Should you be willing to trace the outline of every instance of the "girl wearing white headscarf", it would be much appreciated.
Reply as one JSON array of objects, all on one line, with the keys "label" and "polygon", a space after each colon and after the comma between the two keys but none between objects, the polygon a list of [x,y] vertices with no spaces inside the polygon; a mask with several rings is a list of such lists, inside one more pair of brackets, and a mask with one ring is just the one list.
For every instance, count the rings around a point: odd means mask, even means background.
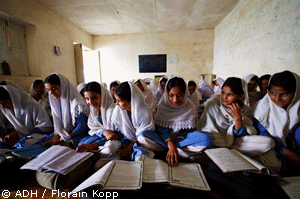
[{"label": "girl wearing white headscarf", "polygon": [[143,93],[145,97],[145,101],[148,105],[152,113],[152,115],[155,115],[156,109],[156,101],[152,92],[147,86],[144,80],[140,79],[135,80],[134,82],[140,89]]},{"label": "girl wearing white headscarf", "polygon": [[202,79],[199,82],[199,91],[201,92],[204,99],[204,100],[208,99],[214,94],[214,90],[213,90],[212,86],[208,85],[205,81],[206,80]]},{"label": "girl wearing white headscarf", "polygon": [[249,103],[247,88],[245,81],[239,78],[230,77],[223,84],[221,95],[217,95],[208,102],[200,119],[198,129],[200,131],[205,132],[212,136],[214,148],[215,147],[234,148],[247,155],[254,157],[258,156],[270,150],[272,146],[272,140],[268,138],[263,138],[260,136],[255,136],[257,132],[253,124]]},{"label": "girl wearing white headscarf", "polygon": [[160,81],[159,79],[159,84],[155,94],[156,98],[156,104],[158,104],[160,100],[163,95],[165,88],[166,83],[168,79],[165,77],[161,77]]},{"label": "girl wearing white headscarf", "polygon": [[214,91],[214,95],[220,94],[222,89],[222,86],[225,81],[221,78],[217,78],[213,80],[215,82]]},{"label": "girl wearing white headscarf", "polygon": [[247,75],[244,79],[246,81],[248,90],[249,99],[250,107],[253,107],[257,101],[259,101],[261,99],[260,94],[257,90],[258,84],[258,76],[257,76],[253,74],[251,74]]},{"label": "girl wearing white headscarf", "polygon": [[115,107],[115,103],[110,95],[109,91],[100,84],[96,82],[90,82],[84,87],[83,92],[84,96],[87,103],[90,107],[90,112],[88,120],[89,135],[81,140],[76,150],[79,152],[83,152],[90,151],[95,149],[99,150],[99,154],[100,160],[96,164],[98,169],[105,163],[111,160],[121,147],[121,141],[120,141],[122,137],[120,133],[116,131],[116,129],[112,122],[112,114]]},{"label": "girl wearing white headscarf", "polygon": [[54,73],[45,79],[45,86],[50,94],[49,99],[53,118],[54,126],[54,133],[48,136],[41,140],[42,145],[45,147],[49,147],[53,145],[59,144],[63,142],[68,142],[73,141],[69,144],[77,145],[83,137],[87,136],[87,119],[89,112],[88,106],[74,85],[70,83],[68,79],[62,75]]},{"label": "girl wearing white headscarf", "polygon": [[300,132],[299,128],[300,114],[300,77],[296,74],[289,71],[285,71],[283,72],[274,74],[271,78],[268,87],[268,92],[253,108],[253,113],[255,125],[256,125],[260,135],[271,137],[275,142],[276,146],[275,148],[277,155],[272,158],[268,157],[262,157],[263,161],[267,166],[270,161],[275,165],[279,157],[281,161],[281,172],[284,174],[295,174],[299,175],[300,163]]},{"label": "girl wearing white headscarf", "polygon": [[164,94],[161,99],[158,105],[155,117],[155,124],[158,125],[157,130],[161,138],[161,142],[157,142],[153,147],[157,151],[169,149],[166,158],[169,165],[174,166],[174,163],[178,163],[178,158],[180,157],[189,158],[198,156],[204,149],[212,147],[212,140],[209,135],[195,130],[196,126],[196,110],[195,106],[188,98],[188,88],[185,80],[181,77],[174,76],[169,79],[166,85]]},{"label": "girl wearing white headscarf", "polygon": [[199,107],[200,101],[201,99],[202,101],[202,95],[197,88],[197,86],[194,80],[188,80],[188,82],[187,83],[189,92],[188,93],[188,99],[189,99],[193,102],[197,109]]},{"label": "girl wearing white headscarf", "polygon": [[49,133],[53,130],[53,126],[45,110],[32,98],[28,94],[21,90],[17,88],[8,85],[6,86],[0,86],[1,91],[0,98],[0,109],[3,115],[8,122],[13,126],[14,130],[8,136],[2,137],[0,143],[1,147],[12,147],[17,141],[26,136],[33,133]]},{"label": "girl wearing white headscarf", "polygon": [[48,93],[44,85],[44,84],[43,80],[39,79],[33,82],[30,89],[30,93],[31,97],[33,97],[37,102],[39,104],[45,109],[50,119],[51,118],[52,120],[51,110],[48,95]]},{"label": "girl wearing white headscarf", "polygon": [[114,110],[112,120],[114,124],[124,136],[122,143],[123,147],[122,152],[123,159],[140,160],[142,155],[146,155],[152,157],[154,156],[154,153],[145,145],[144,140],[139,138],[146,134],[151,136],[156,134],[154,125],[153,118],[151,111],[149,107],[145,102],[145,98],[141,90],[134,84],[130,82],[123,82],[117,87],[115,92],[115,96],[117,100],[117,106]]}]

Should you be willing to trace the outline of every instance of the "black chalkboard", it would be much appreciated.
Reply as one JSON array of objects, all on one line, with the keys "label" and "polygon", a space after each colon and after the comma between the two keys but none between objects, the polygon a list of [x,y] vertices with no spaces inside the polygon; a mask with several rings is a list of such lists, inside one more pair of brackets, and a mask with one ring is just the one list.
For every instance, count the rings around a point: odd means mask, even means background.
[{"label": "black chalkboard", "polygon": [[167,55],[165,54],[158,54],[154,55],[139,55],[139,72],[142,73],[155,73],[166,72]]}]

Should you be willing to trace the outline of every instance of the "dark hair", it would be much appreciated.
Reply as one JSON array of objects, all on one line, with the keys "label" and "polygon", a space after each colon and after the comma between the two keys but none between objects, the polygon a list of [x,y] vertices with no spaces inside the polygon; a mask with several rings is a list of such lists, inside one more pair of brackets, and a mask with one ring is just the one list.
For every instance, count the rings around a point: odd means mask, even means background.
[{"label": "dark hair", "polygon": [[0,88],[0,98],[1,100],[5,100],[10,99],[11,101],[11,98],[8,92],[5,88],[1,87]]},{"label": "dark hair", "polygon": [[48,83],[54,85],[59,85],[60,87],[60,80],[58,75],[56,74],[53,74],[49,75],[49,76],[45,78],[44,82],[45,84]]},{"label": "dark hair", "polygon": [[36,79],[33,83],[33,88],[38,85],[43,84],[44,84],[43,80],[39,79],[37,81]]},{"label": "dark hair", "polygon": [[5,80],[1,82],[0,81],[0,85],[7,85],[6,81]]},{"label": "dark hair", "polygon": [[89,83],[83,88],[81,92],[85,92],[92,91],[100,95],[101,95],[101,87],[99,83],[97,82],[91,82]]},{"label": "dark hair", "polygon": [[196,83],[193,81],[189,81],[188,83],[188,87],[193,86],[197,87]]},{"label": "dark hair", "polygon": [[173,87],[177,87],[181,89],[180,90],[184,93],[186,92],[186,84],[183,78],[175,77],[173,78],[168,81],[167,88],[167,90],[168,94]]},{"label": "dark hair", "polygon": [[253,76],[250,80],[250,81],[254,81],[258,82],[259,80],[258,76],[254,75],[256,76]]},{"label": "dark hair", "polygon": [[223,87],[227,86],[231,88],[232,92],[237,95],[241,95],[245,94],[243,88],[242,84],[242,80],[240,78],[234,77],[229,77],[229,79],[228,77],[222,86],[222,90],[223,88]]},{"label": "dark hair", "polygon": [[216,83],[215,79],[214,81],[213,79],[212,84],[215,85]]},{"label": "dark hair", "polygon": [[140,80],[138,80],[134,82],[136,83],[134,84],[139,83],[141,84]]},{"label": "dark hair", "polygon": [[285,91],[289,92],[290,93],[295,93],[296,91],[296,80],[293,74],[289,71],[285,71],[278,73],[274,74],[270,80],[268,87],[268,90],[270,90],[272,86],[281,87],[283,87]]},{"label": "dark hair", "polygon": [[167,78],[163,77],[162,78],[160,81],[160,83],[162,82],[166,82],[165,83],[169,80]]},{"label": "dark hair", "polygon": [[270,74],[266,74],[262,76],[259,78],[258,84],[260,85],[263,79],[264,80],[270,80],[271,76]]},{"label": "dark hair", "polygon": [[110,90],[112,87],[118,86],[120,84],[116,81],[112,82],[111,82],[110,86]]},{"label": "dark hair", "polygon": [[128,82],[124,82],[119,85],[117,87],[115,91],[115,95],[116,95],[121,98],[128,101],[129,102],[131,102],[131,90],[130,86]]}]

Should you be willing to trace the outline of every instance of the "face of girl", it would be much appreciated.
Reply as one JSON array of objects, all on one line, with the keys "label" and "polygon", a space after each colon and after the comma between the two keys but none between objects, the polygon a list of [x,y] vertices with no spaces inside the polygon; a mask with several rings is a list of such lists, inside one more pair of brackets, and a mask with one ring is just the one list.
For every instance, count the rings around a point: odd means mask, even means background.
[{"label": "face of girl", "polygon": [[6,99],[4,100],[0,100],[0,106],[4,109],[8,109],[13,110],[14,108],[13,103],[11,99]]},{"label": "face of girl", "polygon": [[267,89],[269,80],[265,79],[263,79],[260,84],[259,86],[262,94],[265,95],[267,93]]},{"label": "face of girl", "polygon": [[162,90],[165,90],[166,82],[162,82],[160,83]]},{"label": "face of girl", "polygon": [[182,104],[183,103],[184,95],[185,95],[181,90],[179,87],[174,87],[169,91],[168,96],[169,100],[172,105],[176,107]]},{"label": "face of girl", "polygon": [[59,99],[61,96],[61,86],[53,84],[47,83],[46,82],[45,87],[47,90],[54,98]]},{"label": "face of girl", "polygon": [[197,87],[193,85],[188,87],[189,91],[189,92],[191,95],[195,92],[196,88]]},{"label": "face of girl", "polygon": [[35,86],[34,89],[37,94],[40,95],[44,94],[44,90],[45,88],[44,84],[39,84]]},{"label": "face of girl", "polygon": [[225,86],[222,88],[221,97],[222,103],[225,105],[231,105],[232,103],[236,103],[244,98],[244,95],[239,95],[235,94],[229,86]]},{"label": "face of girl", "polygon": [[116,102],[117,106],[122,110],[132,111],[131,110],[131,102],[128,101],[123,99],[116,95],[115,94]]},{"label": "face of girl", "polygon": [[93,91],[85,91],[84,93],[84,97],[86,101],[86,103],[90,106],[94,108],[100,108],[101,106],[101,95]]},{"label": "face of girl", "polygon": [[115,98],[114,93],[117,86],[113,86],[110,90],[111,94],[111,97],[112,95],[114,99]]},{"label": "face of girl", "polygon": [[290,93],[286,91],[285,90],[283,87],[272,86],[268,93],[270,97],[270,98],[276,105],[285,109],[290,105],[293,100],[294,96],[294,93]]},{"label": "face of girl", "polygon": [[248,90],[249,92],[254,91],[258,83],[259,82],[253,81],[255,80],[250,80],[248,84]]},{"label": "face of girl", "polygon": [[134,83],[138,86],[141,91],[144,91],[144,89],[143,85],[139,82]]}]

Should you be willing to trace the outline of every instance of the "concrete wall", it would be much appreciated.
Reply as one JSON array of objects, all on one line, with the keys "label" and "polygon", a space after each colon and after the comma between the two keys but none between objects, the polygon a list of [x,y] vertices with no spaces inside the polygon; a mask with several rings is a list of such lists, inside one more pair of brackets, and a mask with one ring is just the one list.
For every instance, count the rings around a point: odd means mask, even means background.
[{"label": "concrete wall", "polygon": [[[213,65],[214,31],[213,29],[209,29],[205,30],[192,30],[188,31],[140,34],[101,36],[94,36],[94,50],[100,50],[100,62],[102,81],[108,84],[114,80],[122,81],[148,77],[152,78],[156,75],[179,75],[186,79],[193,79],[197,82],[200,78],[200,74],[211,74]],[[138,56],[148,54],[167,54],[167,73],[139,73],[139,67]],[[170,59],[170,55],[177,55],[177,63],[171,63]]]},{"label": "concrete wall", "polygon": [[[76,83],[76,75],[73,42],[82,43],[84,46],[93,49],[92,36],[77,27],[71,23],[65,20],[54,12],[33,0],[0,0],[0,12],[5,15],[16,20],[30,24],[30,25],[27,31],[27,41],[29,61],[29,68],[31,76],[0,76],[0,81],[5,79],[14,81],[17,84],[28,91],[31,84],[35,79],[39,78],[43,79],[51,73],[56,72],[65,75],[72,83]],[[62,55],[58,56],[54,54],[54,46],[59,46],[61,49]]]},{"label": "concrete wall", "polygon": [[214,65],[213,72],[218,76],[226,78],[230,76],[236,76],[243,77],[251,73],[257,74],[259,76],[267,73],[271,74],[285,70],[289,70],[300,74],[300,58],[299,54],[300,50],[300,0],[241,0],[232,11],[215,29],[214,56]]}]

